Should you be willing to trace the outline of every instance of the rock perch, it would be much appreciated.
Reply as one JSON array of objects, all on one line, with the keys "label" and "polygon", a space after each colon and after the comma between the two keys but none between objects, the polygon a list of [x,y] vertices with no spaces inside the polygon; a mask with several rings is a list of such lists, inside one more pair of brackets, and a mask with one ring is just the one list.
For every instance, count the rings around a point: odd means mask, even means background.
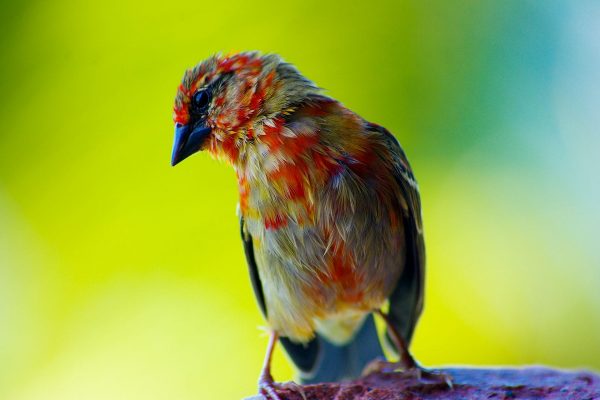
[{"label": "rock perch", "polygon": [[[376,373],[355,381],[340,383],[328,383],[302,386],[307,400],[456,400],[460,399],[479,400],[497,400],[520,399],[528,400],[555,399],[584,400],[600,399],[600,375],[587,371],[571,371],[552,369],[541,367],[529,367],[520,369],[506,369],[452,368],[439,370],[453,376],[454,389],[450,389],[446,385],[438,383],[424,383],[393,373]],[[294,390],[283,389],[278,392],[283,400],[303,400],[302,395]],[[254,396],[245,400],[263,400],[263,396]]]}]

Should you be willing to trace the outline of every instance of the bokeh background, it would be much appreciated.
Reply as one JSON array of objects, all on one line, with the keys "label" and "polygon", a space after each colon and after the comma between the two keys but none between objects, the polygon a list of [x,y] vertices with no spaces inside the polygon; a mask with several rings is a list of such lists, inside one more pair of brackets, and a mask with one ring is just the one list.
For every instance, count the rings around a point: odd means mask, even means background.
[{"label": "bokeh background", "polygon": [[[0,36],[0,398],[8,400],[236,399],[253,394],[266,343],[249,282],[238,234],[236,181],[232,169],[202,153],[171,169],[172,101],[183,70],[215,52],[254,49],[281,54],[335,97],[366,118],[389,128],[403,143],[421,184],[428,253],[427,302],[413,345],[415,356],[427,365],[512,365],[539,364],[600,369],[600,160],[600,3],[594,0],[562,1],[370,1],[360,5],[319,0],[302,2],[100,1],[2,1]],[[292,371],[281,352],[277,354],[273,373],[280,381],[292,378]]]}]

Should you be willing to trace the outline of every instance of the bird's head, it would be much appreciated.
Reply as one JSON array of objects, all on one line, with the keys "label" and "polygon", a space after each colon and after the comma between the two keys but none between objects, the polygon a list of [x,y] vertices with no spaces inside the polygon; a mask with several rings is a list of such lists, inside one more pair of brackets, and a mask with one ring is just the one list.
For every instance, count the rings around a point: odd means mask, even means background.
[{"label": "bird's head", "polygon": [[319,90],[314,84],[302,76],[293,66],[282,61],[280,57],[274,54],[262,55],[256,52],[251,52],[226,56],[216,55],[200,63],[193,68],[186,71],[176,96],[174,108],[175,137],[171,164],[176,164],[198,151],[206,149],[215,155],[236,162],[241,150],[263,134],[265,126],[272,126],[274,119],[293,112],[294,108],[308,100],[312,96],[318,94]]}]

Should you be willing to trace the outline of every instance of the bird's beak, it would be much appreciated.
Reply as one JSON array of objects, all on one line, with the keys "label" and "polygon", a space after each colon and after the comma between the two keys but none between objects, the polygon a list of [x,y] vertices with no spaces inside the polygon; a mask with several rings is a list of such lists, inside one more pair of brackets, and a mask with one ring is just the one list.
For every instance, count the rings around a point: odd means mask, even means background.
[{"label": "bird's beak", "polygon": [[208,137],[211,131],[210,128],[201,123],[192,126],[189,124],[184,125],[184,124],[177,123],[175,127],[175,136],[172,155],[171,165],[174,166],[188,157],[201,149],[204,142]]}]

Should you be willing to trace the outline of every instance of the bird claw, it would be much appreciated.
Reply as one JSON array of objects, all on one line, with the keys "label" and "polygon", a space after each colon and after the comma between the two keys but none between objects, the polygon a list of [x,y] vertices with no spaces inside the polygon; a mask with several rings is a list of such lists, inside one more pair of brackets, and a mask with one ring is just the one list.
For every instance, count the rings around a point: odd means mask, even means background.
[{"label": "bird claw", "polygon": [[448,374],[432,371],[424,368],[416,364],[407,368],[403,363],[395,362],[390,362],[380,359],[376,359],[368,364],[362,372],[362,376],[366,376],[375,373],[398,373],[408,378],[412,378],[421,382],[444,383],[451,389],[453,389],[452,379]]},{"label": "bird claw", "polygon": [[297,392],[302,396],[303,400],[307,400],[306,394],[302,386],[292,381],[280,383],[274,381],[272,377],[268,376],[260,378],[258,386],[260,394],[262,394],[266,399],[275,400],[281,400],[281,398],[276,391],[285,389]]},{"label": "bird claw", "polygon": [[398,363],[393,363],[379,358],[372,361],[366,365],[361,374],[364,377],[374,373],[386,373],[393,372],[397,371],[400,367]]},{"label": "bird claw", "polygon": [[449,389],[453,389],[452,378],[447,374],[440,372],[435,372],[416,365],[416,366],[407,370],[403,371],[403,375],[404,374],[411,376],[420,381],[426,381],[434,383],[442,383],[447,385]]},{"label": "bird claw", "polygon": [[289,382],[278,383],[276,384],[279,390],[280,389],[286,389],[292,391],[294,391],[300,394],[303,400],[307,400],[307,397],[305,392],[302,386],[292,381],[287,381]]}]

